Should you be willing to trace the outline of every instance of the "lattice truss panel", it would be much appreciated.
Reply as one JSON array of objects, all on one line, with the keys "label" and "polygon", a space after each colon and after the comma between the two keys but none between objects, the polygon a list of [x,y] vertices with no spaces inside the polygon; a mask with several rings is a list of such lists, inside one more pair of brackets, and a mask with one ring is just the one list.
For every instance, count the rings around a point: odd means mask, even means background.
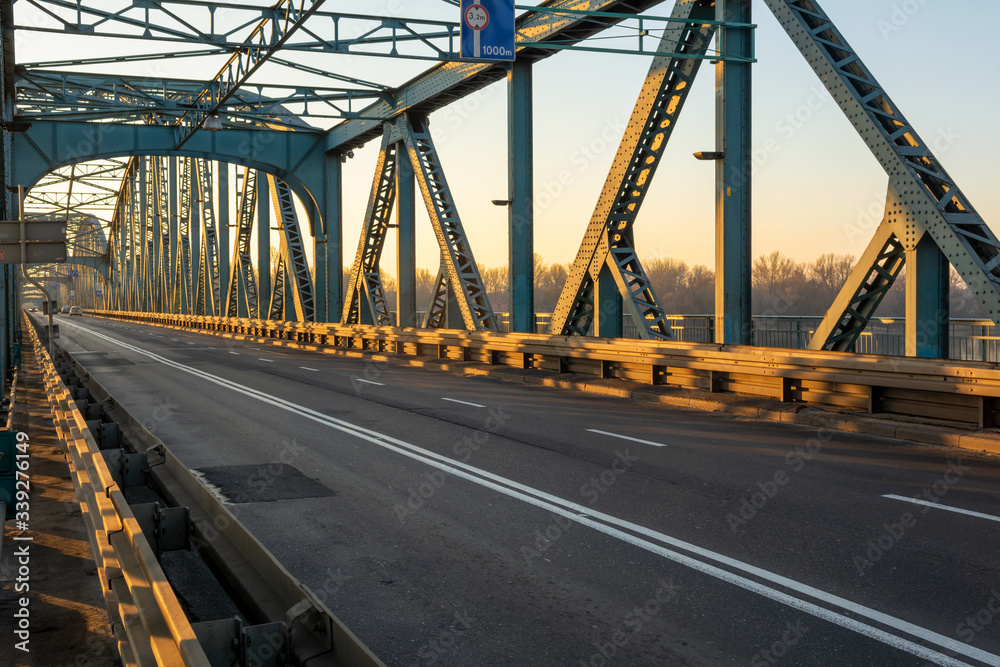
[{"label": "lattice truss panel", "polygon": [[392,318],[389,312],[381,279],[379,263],[387,234],[391,224],[392,210],[396,195],[396,175],[399,144],[393,140],[392,127],[386,127],[376,165],[375,176],[364,220],[357,253],[351,270],[341,322],[349,323],[392,325]]},{"label": "lattice truss panel", "polygon": [[450,288],[456,296],[456,302],[466,329],[497,331],[497,323],[489,298],[442,167],[439,156],[433,144],[427,117],[419,114],[407,114],[396,122],[395,129],[402,137],[441,252],[442,264]]},{"label": "lattice truss panel", "polygon": [[889,191],[885,218],[862,258],[860,270],[854,271],[812,342],[813,348],[847,349],[868,322],[882,294],[898,276],[903,260],[886,260],[890,242],[898,243],[904,251],[912,251],[924,235],[928,233],[945,257],[953,265],[992,320],[1000,322],[1000,242],[930,150],[817,2],[810,0],[766,0],[770,8],[889,176]]},{"label": "lattice truss panel", "polygon": [[[652,63],[591,219],[550,322],[549,332],[558,335],[587,335],[600,308],[595,305],[596,284],[602,272],[610,272],[622,296],[624,305],[643,338],[673,339],[670,328],[640,261],[634,245],[632,228],[701,64],[700,56],[705,54],[715,33],[715,25],[692,23],[676,23],[665,31],[658,50],[683,54],[677,57],[656,57]],[[670,18],[682,20],[714,20],[714,3],[710,1],[682,0],[676,5]]]},{"label": "lattice truss panel", "polygon": [[235,243],[226,304],[226,316],[231,317],[258,316],[258,294],[251,254],[252,250],[251,245],[252,233],[256,214],[257,192],[257,171],[246,167],[242,172],[243,184],[238,207],[239,214],[237,235]]}]

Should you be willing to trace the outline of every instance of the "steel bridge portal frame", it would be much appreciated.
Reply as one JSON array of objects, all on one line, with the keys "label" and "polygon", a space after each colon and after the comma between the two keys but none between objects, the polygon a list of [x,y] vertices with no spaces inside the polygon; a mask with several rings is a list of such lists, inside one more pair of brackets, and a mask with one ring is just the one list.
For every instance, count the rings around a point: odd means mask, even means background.
[{"label": "steel bridge portal frame", "polygon": [[[545,40],[603,30],[529,12],[518,19],[518,61],[510,70],[488,63],[441,63],[327,132],[196,131],[178,151],[176,128],[35,122],[31,129],[7,142],[13,182],[30,184],[51,168],[79,161],[81,156],[180,155],[227,161],[267,172],[282,245],[274,276],[261,269],[256,288],[259,314],[296,317],[328,319],[338,311],[344,321],[388,323],[391,319],[378,271],[382,241],[393,226],[399,233],[397,322],[412,322],[412,229],[414,180],[423,194],[441,249],[442,265],[427,324],[492,330],[497,324],[429,132],[426,114],[460,96],[508,76],[510,172],[508,188],[512,330],[532,330],[531,62],[547,55]],[[671,339],[671,331],[634,246],[632,227],[712,37],[717,39],[716,249],[716,335],[718,342],[746,344],[750,341],[750,103],[753,48],[750,0],[678,0],[645,83],[551,322],[551,334],[621,336],[621,316],[628,312],[644,338]],[[943,356],[947,345],[947,263],[955,266],[994,320],[1000,319],[1000,243],[910,126],[815,0],[766,0],[768,5],[890,176],[885,221],[869,247],[812,342],[812,347],[849,350],[905,264],[909,263],[907,352],[923,356]],[[133,172],[137,185],[118,210],[141,221],[119,241],[117,278],[130,286],[131,302],[142,308],[159,307],[186,261],[190,275],[202,277],[180,291],[183,301],[205,312],[229,312],[249,308],[248,261],[246,197],[241,200],[240,236],[230,257],[224,229],[200,223],[189,230],[188,248],[161,239],[172,231],[157,203],[140,205],[165,182],[156,156],[150,167]],[[378,135],[386,137],[345,302],[340,304],[340,155]],[[293,220],[290,191],[298,193],[313,220],[317,285],[313,285]],[[640,11],[655,2],[629,7],[611,1],[591,3],[593,10]],[[546,2],[557,13],[566,3]],[[395,226],[390,222],[393,203],[397,209]],[[257,206],[258,217],[266,215],[267,206]],[[285,294],[284,275],[294,288]]]},{"label": "steel bridge portal frame", "polygon": [[[229,129],[221,133],[200,130],[180,149],[174,148],[175,132],[167,127],[132,125],[34,122],[28,131],[14,136],[14,182],[32,185],[53,169],[83,161],[125,156],[136,158],[155,156],[150,164],[158,164],[162,156],[182,156],[193,159],[182,185],[181,209],[200,214],[184,247],[175,250],[180,262],[190,268],[195,281],[181,299],[186,306],[182,312],[221,314],[224,304],[222,277],[228,278],[228,231],[215,224],[212,201],[213,179],[206,170],[210,159],[233,163],[268,172],[281,230],[283,260],[293,269],[289,274],[294,280],[293,299],[297,316],[304,321],[314,321],[317,305],[291,196],[296,193],[311,218],[311,233],[325,243],[316,245],[318,258],[326,266],[325,203],[337,200],[329,194],[340,189],[339,169],[331,176],[327,168],[333,161],[321,151],[321,133]],[[138,308],[163,307],[157,299],[166,285],[152,276],[166,273],[164,262],[179,270],[162,243],[153,241],[174,228],[162,223],[169,185],[175,177],[155,167],[132,172],[138,183],[137,191],[123,189],[153,208],[141,209],[137,201],[118,210],[121,219],[137,220],[148,236],[146,245],[124,238],[118,245],[118,261],[138,262],[134,267],[121,266],[119,272],[125,279],[126,291],[134,296],[127,301]],[[228,184],[220,178],[220,198],[227,209]],[[134,283],[144,277],[154,284],[140,288]],[[329,292],[322,290],[324,315]],[[131,242],[131,251],[125,252],[126,245]]]}]

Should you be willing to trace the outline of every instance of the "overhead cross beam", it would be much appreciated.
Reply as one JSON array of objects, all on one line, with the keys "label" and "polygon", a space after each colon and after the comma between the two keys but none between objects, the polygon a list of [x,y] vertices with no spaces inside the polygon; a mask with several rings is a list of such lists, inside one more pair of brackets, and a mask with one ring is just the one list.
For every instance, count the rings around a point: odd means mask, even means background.
[{"label": "overhead cross beam", "polygon": [[[252,23],[279,19],[281,13],[305,11],[303,0],[283,0],[269,7],[201,0],[157,0],[153,2],[133,2],[130,6],[115,10],[83,5],[73,0],[32,0],[57,26],[30,23],[17,25],[16,29],[43,33],[88,35],[109,38],[209,45],[214,47],[208,54],[230,53],[257,45],[254,39],[236,37],[233,33]],[[418,18],[391,17],[356,13],[315,11],[318,7],[310,11],[323,28],[301,30],[297,41],[289,41],[283,47],[289,51],[417,59],[458,60],[458,22]],[[216,17],[223,12],[236,18],[237,28],[227,30]],[[186,57],[184,53],[167,53],[142,56],[125,56],[133,60],[166,57]],[[296,1],[303,6],[296,10],[291,4]]]},{"label": "overhead cross beam", "polygon": [[[442,62],[392,91],[392,95],[361,110],[358,118],[345,121],[329,130],[325,149],[343,151],[359,147],[382,134],[382,122],[393,120],[410,111],[428,114],[462,97],[506,78],[507,70],[503,64],[472,62]],[[547,49],[544,43],[575,44],[618,23],[623,19],[610,17],[589,18],[585,15],[567,14],[555,16],[550,13],[527,11],[515,20],[515,49],[517,59],[523,62],[536,61],[553,55],[558,49]],[[660,4],[663,0],[546,0],[538,5],[550,9],[564,8],[585,10],[589,12],[616,12],[622,14],[638,14],[650,7]],[[523,42],[531,42],[532,46],[525,46]]]},{"label": "overhead cross beam", "polygon": [[281,49],[291,36],[326,0],[299,0],[300,7],[296,9],[296,0],[279,0],[272,9],[274,16],[262,18],[247,39],[245,45],[236,50],[212,81],[207,84],[195,100],[196,108],[182,117],[178,123],[179,131],[176,148],[183,146],[202,126],[209,116],[216,114],[230,96],[241,86],[249,80],[268,58]]},{"label": "overhead cross beam", "polygon": [[[17,77],[18,118],[24,120],[78,120],[89,121],[107,119],[122,121],[143,119],[154,112],[163,124],[174,124],[187,115],[205,89],[205,82],[170,78],[155,78],[82,73],[57,70],[19,70]],[[304,118],[333,119],[355,117],[355,104],[366,103],[381,96],[380,89],[290,86],[286,83],[254,82],[253,87],[259,90],[267,90],[272,96],[265,96],[242,89],[234,91],[218,108],[232,122],[252,122],[282,125],[289,130],[303,129],[315,130],[304,123]],[[275,113],[274,108],[298,104],[295,115]]]}]

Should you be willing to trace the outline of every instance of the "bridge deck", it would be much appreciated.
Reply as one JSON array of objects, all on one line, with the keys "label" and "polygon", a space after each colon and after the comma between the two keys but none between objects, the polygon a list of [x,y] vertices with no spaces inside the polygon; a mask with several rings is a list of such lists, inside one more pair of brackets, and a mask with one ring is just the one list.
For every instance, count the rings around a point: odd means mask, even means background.
[{"label": "bridge deck", "polygon": [[[801,664],[822,664],[833,654],[838,664],[920,664],[921,658],[956,656],[962,664],[1000,664],[1000,636],[995,628],[976,632],[963,625],[970,610],[987,609],[998,574],[995,494],[1000,486],[1000,461],[972,453],[795,425],[757,422],[724,415],[450,375],[86,317],[62,320],[62,344],[117,400],[231,503],[231,510],[387,664],[626,664],[744,664],[781,650]],[[984,516],[956,513],[884,497],[924,497]]]}]

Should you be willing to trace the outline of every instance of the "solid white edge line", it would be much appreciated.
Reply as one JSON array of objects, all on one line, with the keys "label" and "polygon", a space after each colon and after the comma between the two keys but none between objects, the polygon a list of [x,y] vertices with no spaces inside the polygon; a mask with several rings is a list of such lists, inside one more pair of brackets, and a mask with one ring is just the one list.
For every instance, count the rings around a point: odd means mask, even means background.
[{"label": "solid white edge line", "polygon": [[384,383],[377,382],[359,378],[355,380],[361,383],[365,383],[380,386],[385,386]]},{"label": "solid white edge line", "polygon": [[941,504],[928,501],[891,494],[886,494],[881,497],[922,505],[936,509],[944,510],[967,515],[979,518],[1000,522],[1000,516],[996,516],[974,511]]},{"label": "solid white edge line", "polygon": [[[799,599],[731,572],[664,548],[594,520],[600,519],[726,565],[859,615],[959,654],[978,660],[994,667],[1000,667],[1000,657],[954,639],[802,583],[638,525],[579,505],[383,434],[338,419],[163,357],[77,325],[72,326],[171,367],[357,437],[548,511],[553,511],[598,531],[722,580],[899,649],[941,665],[961,667],[967,664],[946,655],[838,613]],[[458,468],[464,468],[475,473],[465,472]]]},{"label": "solid white edge line", "polygon": [[456,403],[479,408],[484,408],[487,406],[479,404],[445,397],[442,397],[442,400]]},{"label": "solid white edge line", "polygon": [[666,447],[667,445],[632,437],[596,429],[585,429],[589,432],[608,436],[658,447]]}]

